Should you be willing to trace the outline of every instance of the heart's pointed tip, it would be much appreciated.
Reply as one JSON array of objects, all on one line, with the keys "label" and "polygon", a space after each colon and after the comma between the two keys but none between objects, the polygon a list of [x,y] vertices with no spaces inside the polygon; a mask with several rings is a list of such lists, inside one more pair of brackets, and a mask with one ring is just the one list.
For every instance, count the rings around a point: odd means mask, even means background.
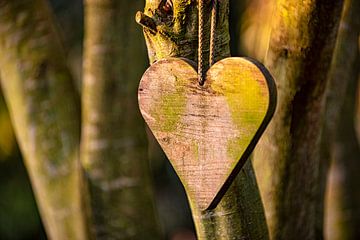
[{"label": "heart's pointed tip", "polygon": [[215,207],[216,209],[217,204],[213,204],[213,199],[207,199],[202,197],[204,196],[192,197],[187,191],[187,195],[188,195],[191,207],[197,209],[201,211],[206,211],[213,210]]},{"label": "heart's pointed tip", "polygon": [[179,172],[179,173],[175,170],[179,176],[185,188],[185,191],[192,206],[199,210],[204,211],[211,210],[217,207],[228,188],[227,185],[227,181],[223,182],[223,178],[227,176],[227,174],[221,174],[220,178],[214,181],[211,177],[207,178],[203,178],[203,179],[197,182],[193,181],[188,178],[184,178],[183,173]]},{"label": "heart's pointed tip", "polygon": [[222,197],[219,197],[217,193],[218,192],[214,192],[214,196],[213,197],[209,197],[208,193],[204,196],[199,195],[196,197],[189,196],[193,206],[194,204],[198,210],[199,209],[201,211],[209,211],[215,209],[218,205]]},{"label": "heart's pointed tip", "polygon": [[199,205],[199,209],[202,211],[208,211],[212,210],[216,208],[219,202],[217,200],[216,203],[214,198],[213,200],[203,203],[205,204]]}]

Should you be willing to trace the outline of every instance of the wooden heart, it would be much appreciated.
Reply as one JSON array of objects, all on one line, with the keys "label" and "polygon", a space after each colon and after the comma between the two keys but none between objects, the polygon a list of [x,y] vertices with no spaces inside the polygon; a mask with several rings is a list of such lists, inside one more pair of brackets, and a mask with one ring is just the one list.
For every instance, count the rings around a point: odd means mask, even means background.
[{"label": "wooden heart", "polygon": [[250,59],[233,57],[221,60],[212,66],[207,73],[204,86],[199,85],[194,61],[178,58],[172,58],[160,60],[151,66],[144,74],[141,80],[138,93],[140,109],[145,120],[167,156],[183,184],[190,202],[202,210],[214,208],[218,203],[248,158],[275,111],[276,101],[276,86],[269,72],[261,64]]}]

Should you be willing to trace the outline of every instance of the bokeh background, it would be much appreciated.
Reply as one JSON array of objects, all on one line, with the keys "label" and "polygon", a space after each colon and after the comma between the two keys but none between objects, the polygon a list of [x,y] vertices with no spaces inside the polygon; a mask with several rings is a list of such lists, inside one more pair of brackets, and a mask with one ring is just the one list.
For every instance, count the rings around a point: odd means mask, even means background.
[{"label": "bokeh background", "polygon": [[[16,142],[4,100],[0,95],[0,239],[7,240],[18,240],[47,239],[43,227],[34,198],[28,176],[18,147]],[[194,230],[188,205],[182,188],[171,167],[154,142],[150,142],[150,147],[154,149],[153,153],[157,151],[157,158],[151,162],[158,209],[163,227],[170,238],[176,240],[194,239]],[[232,1],[230,14],[231,46],[232,55],[249,55],[259,59],[264,59],[270,35],[270,25],[273,12],[272,6],[274,5],[272,0],[255,0],[251,1]],[[82,62],[83,26],[83,5],[81,0],[50,0],[51,5],[54,12],[65,48],[69,65],[75,78],[79,87],[80,86]],[[331,202],[333,192],[332,187],[342,177],[337,175],[335,170],[329,177],[327,203]],[[336,216],[332,216],[330,212],[327,216],[327,222],[331,223]],[[357,119],[360,119],[360,111],[359,104],[357,104]],[[142,38],[142,29],[140,25],[136,30]],[[356,121],[359,138],[360,122]],[[123,19],[127,21],[134,21],[134,19]],[[145,41],[143,46],[145,50]]]}]

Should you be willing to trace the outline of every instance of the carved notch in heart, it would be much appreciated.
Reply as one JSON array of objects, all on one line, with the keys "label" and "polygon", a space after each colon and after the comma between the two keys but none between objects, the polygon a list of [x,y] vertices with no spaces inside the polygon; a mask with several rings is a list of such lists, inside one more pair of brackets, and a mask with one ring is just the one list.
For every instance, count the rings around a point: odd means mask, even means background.
[{"label": "carved notch in heart", "polygon": [[144,74],[141,80],[138,93],[140,109],[146,122],[167,156],[183,184],[190,202],[202,210],[214,208],[221,199],[251,153],[274,113],[276,104],[276,86],[270,74],[261,64],[249,59],[232,57],[221,60],[212,66],[207,72],[204,86],[199,86],[195,63],[189,60],[178,58],[163,59],[152,65]]}]

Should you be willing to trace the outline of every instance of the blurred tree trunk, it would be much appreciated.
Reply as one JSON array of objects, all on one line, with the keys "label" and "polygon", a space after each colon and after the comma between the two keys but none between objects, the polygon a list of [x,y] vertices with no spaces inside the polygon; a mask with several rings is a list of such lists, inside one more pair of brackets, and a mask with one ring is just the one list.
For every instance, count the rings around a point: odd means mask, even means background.
[{"label": "blurred tree trunk", "polygon": [[[192,212],[198,237],[200,239],[268,239],[268,234],[263,209],[253,169],[249,160],[241,172],[217,207],[213,210],[201,212],[192,205]],[[168,3],[172,2],[173,7],[164,6],[166,1],[156,0],[146,0],[145,15],[137,13],[137,21],[144,26],[144,32],[147,45],[150,62],[152,63],[157,60],[167,57],[184,57],[196,61],[197,59],[197,51],[198,31],[197,24],[198,20],[197,1],[179,0],[167,1]],[[216,60],[230,56],[228,20],[229,6],[229,0],[224,1],[220,1],[220,6],[218,10],[216,32]],[[210,1],[207,0],[205,10],[205,33],[209,33],[210,21]],[[209,35],[207,35],[204,42],[209,42]],[[208,51],[209,46],[205,47]],[[205,55],[205,59],[209,58]]]},{"label": "blurred tree trunk", "polygon": [[[335,240],[360,239],[360,198],[359,183],[360,155],[359,144],[354,127],[354,104],[357,79],[354,75],[349,84],[345,101],[342,108],[335,140],[327,146],[333,147],[330,151],[332,159],[332,165],[330,169],[327,198],[327,202],[325,210],[325,221],[326,239]],[[357,57],[357,69],[360,64],[359,57]]]},{"label": "blurred tree trunk", "polygon": [[[327,239],[336,240],[345,239],[360,239],[360,189],[358,186],[360,179],[359,173],[360,165],[360,152],[359,143],[356,135],[355,126],[357,89],[359,74],[360,61],[358,41],[360,25],[360,19],[358,15],[360,8],[360,1],[354,0],[345,0],[341,25],[340,23],[339,34],[332,64],[332,68],[327,96],[327,103],[322,142],[322,159],[323,163],[328,165],[332,162],[329,179],[328,188],[328,194],[326,208],[326,231]],[[327,175],[326,171],[322,176],[325,182]],[[323,188],[325,192],[325,183]]]},{"label": "blurred tree trunk", "polygon": [[241,43],[242,43],[241,39],[243,38],[243,32],[240,30],[242,29],[244,24],[248,24],[248,22],[243,19],[249,4],[248,1],[240,0],[229,0],[230,7],[231,11],[229,13],[229,21],[230,41],[230,45],[231,55],[234,56],[242,56],[243,54],[243,49]]},{"label": "blurred tree trunk", "polygon": [[[237,19],[238,22],[241,22],[241,27],[237,30],[241,32],[241,38],[238,42],[239,48],[243,51],[245,55],[258,59],[260,61],[264,61],[265,56],[268,48],[271,30],[271,26],[272,20],[276,5],[276,0],[250,0],[242,17]],[[234,1],[243,1],[241,0],[231,0]]]},{"label": "blurred tree trunk", "polygon": [[72,79],[66,66],[61,45],[52,22],[52,17],[46,2],[42,0],[0,0],[0,66],[2,87],[15,131],[30,177],[42,218],[49,238],[61,240],[66,239],[89,239],[83,214],[81,186],[81,174],[79,160],[80,116],[79,99],[73,85]]},{"label": "blurred tree trunk", "polygon": [[134,20],[134,14],[142,5],[142,1],[88,0],[85,3],[85,26],[84,65],[83,99],[82,97],[83,117],[81,158],[90,192],[91,212],[93,223],[91,229],[95,231],[97,239],[161,239],[160,229],[155,215],[147,157],[146,136],[144,125],[138,109],[137,100],[137,86],[146,65],[146,51],[141,32]]},{"label": "blurred tree trunk", "polygon": [[266,59],[266,64],[274,76],[278,87],[278,107],[272,122],[259,143],[255,153],[256,171],[266,211],[267,211],[270,234],[273,239],[322,239],[322,231],[317,222],[318,194],[320,182],[319,171],[322,167],[319,158],[320,139],[324,113],[324,99],[328,73],[335,43],[342,6],[342,0],[310,0],[305,3],[293,0],[279,0],[277,4],[273,23],[269,49]]}]

